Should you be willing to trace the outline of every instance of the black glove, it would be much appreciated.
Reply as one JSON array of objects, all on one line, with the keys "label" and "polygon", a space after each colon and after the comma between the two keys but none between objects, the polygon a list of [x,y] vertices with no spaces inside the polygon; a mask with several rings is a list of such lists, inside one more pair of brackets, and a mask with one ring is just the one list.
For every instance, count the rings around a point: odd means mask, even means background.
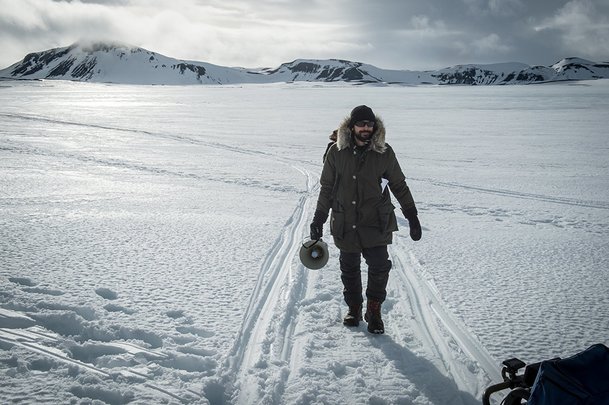
[{"label": "black glove", "polygon": [[310,226],[310,236],[311,240],[320,240],[323,235],[323,226],[327,219],[328,214],[323,212],[319,210],[316,210],[314,216],[313,220]]},{"label": "black glove", "polygon": [[420,223],[418,218],[417,213],[416,207],[412,207],[406,210],[402,210],[406,219],[408,220],[410,229],[410,236],[413,241],[417,241],[421,239],[422,235],[422,231]]}]

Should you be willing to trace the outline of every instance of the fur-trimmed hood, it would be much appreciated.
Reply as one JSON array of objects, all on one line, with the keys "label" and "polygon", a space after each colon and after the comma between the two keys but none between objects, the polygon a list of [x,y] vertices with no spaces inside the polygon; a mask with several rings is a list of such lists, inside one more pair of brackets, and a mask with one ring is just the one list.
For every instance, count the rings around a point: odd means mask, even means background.
[{"label": "fur-trimmed hood", "polygon": [[[379,153],[384,153],[387,149],[385,141],[385,135],[386,133],[383,121],[379,116],[376,116],[376,120],[375,129],[371,137],[371,140],[368,149]],[[350,126],[349,128],[350,117],[346,117],[338,128],[337,143],[337,148],[339,151],[348,147],[353,147],[353,141]]]}]

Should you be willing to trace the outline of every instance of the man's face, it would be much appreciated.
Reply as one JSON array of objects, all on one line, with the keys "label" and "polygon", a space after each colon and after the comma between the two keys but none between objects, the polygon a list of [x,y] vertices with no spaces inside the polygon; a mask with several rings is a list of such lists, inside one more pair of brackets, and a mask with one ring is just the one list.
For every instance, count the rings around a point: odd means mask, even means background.
[{"label": "man's face", "polygon": [[354,134],[356,138],[361,142],[365,143],[369,142],[371,137],[374,130],[374,121],[359,121],[354,124]]}]

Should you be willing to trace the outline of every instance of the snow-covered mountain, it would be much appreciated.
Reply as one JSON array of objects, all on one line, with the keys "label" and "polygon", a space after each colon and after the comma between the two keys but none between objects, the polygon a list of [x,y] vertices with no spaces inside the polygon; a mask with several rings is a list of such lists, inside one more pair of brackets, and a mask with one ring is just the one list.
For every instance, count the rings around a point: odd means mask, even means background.
[{"label": "snow-covered mountain", "polygon": [[441,84],[468,84],[472,85],[481,84],[521,84],[571,80],[585,80],[609,78],[609,62],[598,63],[575,57],[563,59],[550,67],[542,66],[530,66],[520,63],[511,63],[480,65],[459,65],[433,72],[432,76]]},{"label": "snow-covered mountain", "polygon": [[480,85],[523,84],[569,80],[584,80],[609,78],[609,62],[598,63],[579,58],[566,58],[551,66],[531,66],[521,63],[479,64],[459,65],[435,71],[389,70],[358,62],[333,59],[328,60],[300,59],[281,65],[277,68],[248,69],[218,66],[209,63],[174,59],[142,48],[126,45],[100,42],[89,44],[76,43],[71,46],[28,54],[24,59],[0,71],[0,78],[50,79],[137,84],[205,84],[268,83],[298,81],[321,82],[337,82],[397,84],[451,84]]},{"label": "snow-covered mountain", "polygon": [[71,46],[28,54],[23,60],[5,69],[0,71],[0,77],[39,79],[53,79],[134,84],[218,84],[240,82],[247,78],[247,74],[239,70],[217,66],[208,63],[179,60],[140,48],[126,45],[104,43],[82,44],[76,43]]},{"label": "snow-covered mountain", "polygon": [[372,65],[349,61],[333,59],[329,60],[311,60],[299,59],[292,62],[283,64],[279,67],[275,69],[266,69],[262,71],[271,82],[310,81],[333,82],[339,81],[344,82],[369,83],[392,83],[419,84],[429,82],[436,82],[429,72],[423,72],[381,69]]}]

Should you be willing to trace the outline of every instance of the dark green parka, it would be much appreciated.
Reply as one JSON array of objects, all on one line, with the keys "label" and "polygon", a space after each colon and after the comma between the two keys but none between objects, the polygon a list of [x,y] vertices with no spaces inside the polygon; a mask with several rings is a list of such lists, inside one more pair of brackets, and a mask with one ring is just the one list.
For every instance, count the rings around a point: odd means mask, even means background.
[{"label": "dark green parka", "polygon": [[374,131],[369,144],[362,148],[355,145],[349,125],[349,118],[345,119],[339,128],[337,142],[328,151],[320,179],[321,187],[316,209],[327,215],[331,208],[330,227],[335,244],[340,250],[348,252],[360,252],[362,248],[392,244],[392,233],[398,229],[394,209],[389,192],[385,186],[387,184],[403,210],[415,208],[415,203],[393,150],[385,141],[385,128],[381,119],[377,117]]}]

